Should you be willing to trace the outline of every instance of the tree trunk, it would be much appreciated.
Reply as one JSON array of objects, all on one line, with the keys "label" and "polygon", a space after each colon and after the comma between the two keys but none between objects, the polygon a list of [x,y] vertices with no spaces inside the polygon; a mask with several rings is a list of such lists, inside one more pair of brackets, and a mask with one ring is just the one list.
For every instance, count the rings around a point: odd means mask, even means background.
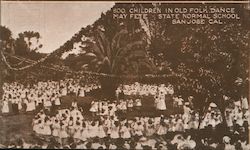
[{"label": "tree trunk", "polygon": [[2,103],[2,97],[4,92],[3,89],[4,80],[6,76],[7,72],[7,70],[2,60],[2,58],[0,55],[0,106]]},{"label": "tree trunk", "polygon": [[118,82],[117,79],[108,77],[104,77],[100,79],[101,86],[102,90],[102,95],[107,98],[112,99],[116,98],[115,97],[115,90],[116,90],[118,86]]}]

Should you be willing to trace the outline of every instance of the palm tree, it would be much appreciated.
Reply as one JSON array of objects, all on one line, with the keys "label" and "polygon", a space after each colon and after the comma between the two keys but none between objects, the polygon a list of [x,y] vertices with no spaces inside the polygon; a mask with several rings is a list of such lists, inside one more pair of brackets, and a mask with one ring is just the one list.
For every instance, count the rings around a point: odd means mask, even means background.
[{"label": "palm tree", "polygon": [[[144,35],[142,30],[138,30],[134,33],[130,34],[124,26],[119,32],[117,32],[111,40],[105,35],[103,28],[99,27],[93,31],[93,42],[85,41],[85,45],[92,45],[87,47],[83,50],[87,51],[84,56],[92,57],[92,61],[90,62],[90,66],[95,66],[95,68],[98,72],[103,73],[115,75],[138,75],[142,74],[146,72],[153,72],[154,68],[153,64],[149,60],[145,49],[146,43],[144,39],[145,35]],[[113,95],[115,90],[119,83],[117,78],[104,77],[100,79],[104,92],[110,94],[108,95]]]}]

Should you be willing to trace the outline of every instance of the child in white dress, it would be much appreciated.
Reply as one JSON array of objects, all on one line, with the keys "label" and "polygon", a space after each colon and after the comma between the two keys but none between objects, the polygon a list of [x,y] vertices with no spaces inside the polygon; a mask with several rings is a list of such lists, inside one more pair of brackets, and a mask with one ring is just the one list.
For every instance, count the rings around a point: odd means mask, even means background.
[{"label": "child in white dress", "polygon": [[59,137],[63,139],[69,138],[67,137],[69,136],[66,131],[67,127],[67,125],[63,122],[61,120],[60,124],[60,128]]},{"label": "child in white dress", "polygon": [[80,88],[79,96],[81,97],[85,97],[85,88],[83,87]]},{"label": "child in white dress", "polygon": [[131,111],[132,111],[133,107],[133,99],[129,99],[128,102],[128,110]]},{"label": "child in white dress", "polygon": [[119,137],[119,122],[116,121],[112,127],[111,128],[111,132],[110,137],[113,139],[118,139]]},{"label": "child in white dress", "polygon": [[45,119],[43,131],[43,135],[51,135],[52,134],[50,126],[51,126],[51,122],[49,118],[47,116]]},{"label": "child in white dress", "polygon": [[91,112],[93,116],[98,112],[98,102],[92,101],[91,103],[91,107],[89,111]]},{"label": "child in white dress", "polygon": [[52,125],[53,130],[52,134],[54,137],[58,137],[59,136],[60,128],[60,122],[56,119],[55,119]]},{"label": "child in white dress", "polygon": [[161,135],[165,135],[167,133],[167,129],[165,124],[164,121],[161,120],[160,123],[159,128],[158,126],[157,134],[161,136]]},{"label": "child in white dress", "polygon": [[55,105],[57,106],[61,105],[61,102],[59,97],[56,97],[55,100]]},{"label": "child in white dress", "polygon": [[8,101],[4,99],[2,109],[2,113],[9,113],[9,108]]},{"label": "child in white dress", "polygon": [[135,124],[134,129],[134,134],[140,137],[141,136],[143,135],[144,129],[144,128],[141,122],[139,121]]},{"label": "child in white dress", "polygon": [[104,128],[102,122],[99,122],[98,132],[97,136],[100,138],[102,138],[106,137],[106,132],[105,134]]},{"label": "child in white dress", "polygon": [[33,100],[26,100],[26,106],[27,104],[26,112],[29,112],[35,110],[36,106],[35,105],[35,101]]},{"label": "child in white dress", "polygon": [[121,135],[121,139],[122,138],[127,140],[131,138],[130,128],[129,130],[128,125],[128,123],[124,123],[126,124],[122,126],[120,130]]},{"label": "child in white dress", "polygon": [[148,136],[152,136],[155,132],[155,128],[152,120],[150,118],[146,124],[146,135]]},{"label": "child in white dress", "polygon": [[89,135],[89,137],[92,138],[96,137],[98,132],[98,125],[95,121],[91,121],[93,122],[88,126],[89,131],[88,129]]},{"label": "child in white dress", "polygon": [[76,121],[76,123],[74,127],[75,128],[75,132],[73,136],[75,138],[75,142],[79,141],[79,139],[80,141],[82,137],[82,133],[81,130],[82,132],[82,127],[80,122],[78,121]]},{"label": "child in white dress", "polygon": [[82,126],[81,135],[81,139],[82,141],[86,141],[89,137],[89,134],[88,129],[85,122],[82,122]]}]

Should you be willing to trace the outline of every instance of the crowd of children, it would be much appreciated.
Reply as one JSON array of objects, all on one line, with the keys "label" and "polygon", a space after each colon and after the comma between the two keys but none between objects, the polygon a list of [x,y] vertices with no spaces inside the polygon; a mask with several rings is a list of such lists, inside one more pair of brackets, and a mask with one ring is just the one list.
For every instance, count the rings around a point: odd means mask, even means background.
[{"label": "crowd of children", "polygon": [[[230,146],[233,150],[239,143],[243,149],[250,148],[247,143],[249,118],[247,110],[242,109],[242,105],[234,104],[233,106],[227,107],[227,111],[225,113],[232,117],[232,124],[227,124],[229,135],[224,135],[221,143],[215,140],[211,141],[213,139],[211,134],[205,133],[211,131],[211,133],[217,130],[222,123],[222,114],[215,103],[210,103],[209,107],[204,116],[200,116],[198,112],[196,112],[190,108],[188,102],[183,106],[184,112],[183,114],[179,114],[167,116],[149,117],[120,118],[115,111],[121,110],[117,106],[115,102],[108,103],[104,101],[97,104],[102,105],[101,109],[107,107],[107,113],[100,113],[98,117],[86,118],[82,112],[77,107],[73,107],[70,109],[59,110],[55,116],[51,116],[42,111],[38,113],[33,122],[33,129],[37,134],[53,136],[55,139],[59,139],[61,145],[65,145],[65,139],[73,138],[77,148],[79,148],[76,143],[80,144],[83,148],[91,148],[96,149],[101,147],[105,149],[116,149],[120,146],[116,141],[123,141],[122,148],[126,148],[131,149],[131,148],[142,149],[146,147],[152,149],[158,149],[156,143],[160,144],[162,149],[166,149],[170,147],[174,147],[177,149],[182,149],[184,148],[193,149],[197,148],[197,145],[201,146],[214,147],[214,149],[219,148],[223,145],[229,149]],[[204,135],[208,134],[209,136],[201,138],[202,140],[197,139],[196,135],[193,135],[194,131],[204,131]],[[236,141],[233,139],[235,143],[230,142],[231,138],[230,135],[234,137],[239,136]],[[110,144],[108,148],[103,141],[107,140],[109,139]],[[94,146],[93,139],[98,139],[96,143],[99,146]],[[89,147],[87,143],[93,143]],[[239,121],[239,117],[241,117],[242,121]],[[243,113],[239,110],[244,110]],[[202,117],[201,122],[199,119]],[[188,133],[191,135],[186,135]]]},{"label": "crowd of children", "polygon": [[[243,150],[249,150],[250,146],[248,142],[250,118],[248,108],[248,102],[247,98],[243,97],[238,101],[231,102],[225,97],[226,104],[224,113],[219,109],[216,104],[211,102],[204,114],[200,114],[193,109],[192,102],[193,96],[188,97],[188,100],[184,100],[181,96],[175,97],[173,102],[175,107],[182,109],[183,113],[166,116],[162,115],[154,117],[140,116],[130,117],[119,114],[129,111],[140,110],[142,105],[142,100],[143,96],[153,96],[155,99],[155,105],[158,110],[166,110],[165,95],[173,95],[174,91],[172,86],[139,84],[139,83],[121,86],[117,89],[117,100],[113,101],[104,100],[92,101],[91,106],[89,110],[93,116],[87,116],[80,106],[79,108],[76,100],[74,101],[69,109],[62,109],[56,106],[56,113],[51,113],[50,107],[61,105],[60,97],[72,94],[76,96],[84,96],[92,90],[100,88],[100,86],[95,84],[81,87],[80,83],[72,79],[67,79],[59,82],[54,81],[38,82],[37,84],[25,86],[16,82],[9,84],[5,83],[4,90],[2,112],[9,113],[11,109],[24,110],[27,112],[36,110],[39,110],[32,122],[32,127],[35,134],[40,138],[46,141],[30,144],[28,144],[24,139],[20,139],[13,143],[9,143],[5,145],[9,148],[66,148],[89,149],[175,149],[179,150],[186,149],[190,149]],[[139,98],[119,99],[119,95],[122,91],[127,96],[134,95],[139,95]]]},{"label": "crowd of children", "polygon": [[1,112],[5,114],[12,112],[16,114],[21,111],[26,112],[30,112],[35,110],[39,110],[44,107],[49,109],[53,106],[60,106],[61,104],[60,98],[67,95],[72,94],[76,96],[84,97],[84,96],[92,90],[99,88],[101,87],[99,85],[93,84],[82,86],[81,85],[79,81],[71,79],[64,79],[66,80],[56,81],[38,82],[37,84],[29,85],[24,86],[24,85],[16,82],[10,83],[5,83],[3,87],[4,93],[2,98],[3,104],[2,102]]},{"label": "crowd of children", "polygon": [[158,84],[153,85],[149,84],[143,84],[136,82],[132,84],[122,85],[119,86],[116,91],[117,95],[121,92],[123,91],[125,95],[134,95],[147,96],[151,95],[154,96],[158,94],[160,92],[164,92],[159,94],[168,94],[172,95],[174,92],[173,86],[170,84],[166,86],[164,85],[166,84],[156,85]]}]

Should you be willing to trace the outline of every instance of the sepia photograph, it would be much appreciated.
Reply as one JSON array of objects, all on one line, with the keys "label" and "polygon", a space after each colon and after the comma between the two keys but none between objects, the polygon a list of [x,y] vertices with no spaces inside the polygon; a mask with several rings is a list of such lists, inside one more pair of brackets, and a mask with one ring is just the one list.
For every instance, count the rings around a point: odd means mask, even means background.
[{"label": "sepia photograph", "polygon": [[250,150],[250,137],[249,79],[250,25],[250,0],[236,1],[120,1],[24,1],[0,0],[0,130],[0,149],[80,149],[177,150]]}]

